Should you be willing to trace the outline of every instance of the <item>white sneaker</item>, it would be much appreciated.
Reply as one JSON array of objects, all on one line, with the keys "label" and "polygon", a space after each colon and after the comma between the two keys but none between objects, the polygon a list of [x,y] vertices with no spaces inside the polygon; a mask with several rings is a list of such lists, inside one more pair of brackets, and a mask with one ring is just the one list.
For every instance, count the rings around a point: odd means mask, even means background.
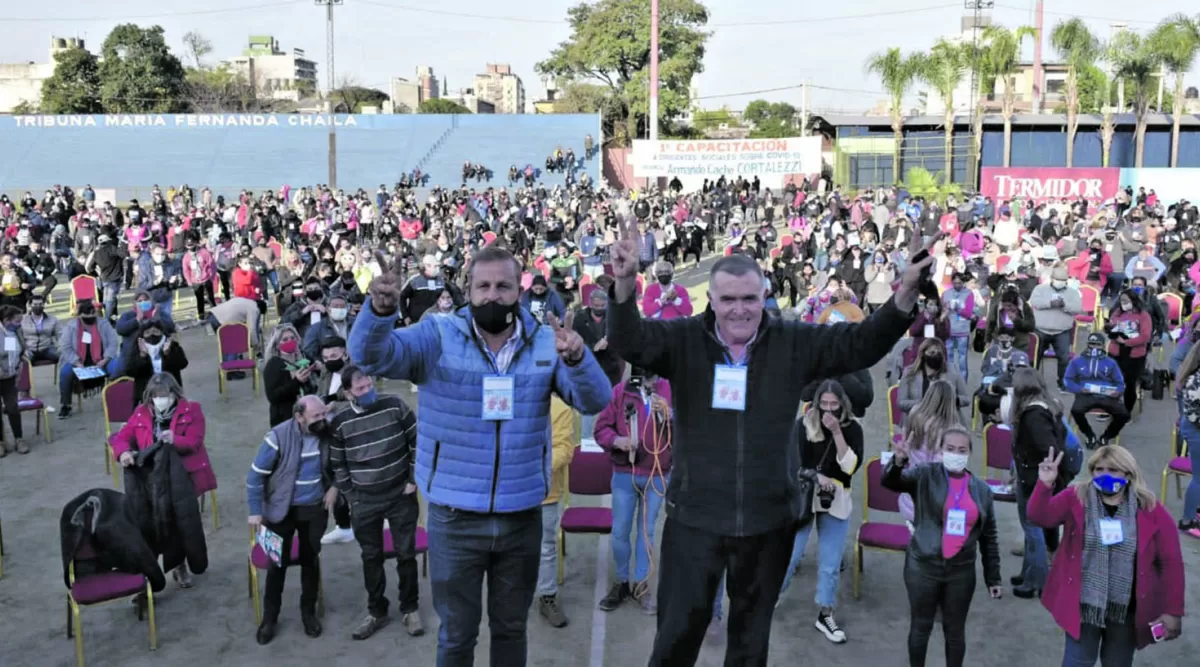
[{"label": "white sneaker", "polygon": [[846,638],[845,633],[839,628],[832,614],[819,614],[815,627],[825,635],[828,640],[836,644],[846,643]]},{"label": "white sneaker", "polygon": [[321,539],[321,544],[325,545],[345,543],[353,542],[355,540],[353,530],[349,528],[336,528],[325,534]]}]

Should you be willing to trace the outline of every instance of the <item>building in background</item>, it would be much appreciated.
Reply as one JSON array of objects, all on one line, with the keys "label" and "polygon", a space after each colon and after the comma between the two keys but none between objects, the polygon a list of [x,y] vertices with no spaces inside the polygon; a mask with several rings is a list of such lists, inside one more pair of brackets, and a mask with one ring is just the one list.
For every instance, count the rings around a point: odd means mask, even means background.
[{"label": "building in background", "polygon": [[13,64],[0,64],[0,113],[9,113],[20,107],[35,108],[40,104],[42,83],[52,76],[56,67],[55,56],[59,52],[75,48],[85,49],[85,44],[83,39],[51,37],[48,62],[44,63],[33,62]]},{"label": "building in background", "polygon": [[468,109],[471,113],[480,114],[493,114],[499,112],[494,104],[479,97],[475,90],[467,88],[452,94],[446,94],[445,99],[455,102]]},{"label": "building in background", "polygon": [[416,75],[414,81],[401,77],[393,77],[390,82],[389,94],[393,113],[416,113],[421,103],[427,100],[440,98],[444,87],[440,86],[431,66],[418,66],[415,71]]},{"label": "building in background", "polygon": [[276,99],[297,101],[317,91],[317,71],[316,62],[307,58],[303,49],[294,48],[290,53],[282,51],[273,36],[250,36],[248,46],[240,56],[223,61],[236,73],[241,75],[254,86],[259,94]]},{"label": "building in background", "polygon": [[532,102],[530,113],[539,114],[547,114],[556,113],[556,103],[561,93],[558,87],[554,76],[545,73],[541,78],[545,92],[543,99]]},{"label": "building in background", "polygon": [[[983,31],[992,24],[992,17],[986,13],[976,16],[972,13],[961,16],[960,30],[957,34],[945,36],[945,41],[955,45],[972,44],[983,40]],[[970,114],[973,107],[972,78],[969,72],[965,72],[963,77],[953,92],[953,103],[954,111],[959,114]],[[922,112],[931,115],[945,114],[946,102],[936,90],[930,86]],[[975,81],[976,91],[982,82]]]},{"label": "building in background", "polygon": [[487,64],[487,72],[475,75],[473,90],[480,100],[493,104],[496,113],[514,114],[525,112],[526,103],[524,86],[520,78],[512,73],[511,66],[507,64]]}]

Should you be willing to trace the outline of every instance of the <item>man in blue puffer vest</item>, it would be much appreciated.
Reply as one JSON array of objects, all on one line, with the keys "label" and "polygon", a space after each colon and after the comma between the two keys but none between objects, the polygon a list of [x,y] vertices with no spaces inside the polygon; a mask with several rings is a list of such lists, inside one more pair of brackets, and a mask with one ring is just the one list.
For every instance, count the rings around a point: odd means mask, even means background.
[{"label": "man in blue puffer vest", "polygon": [[[1115,360],[1106,352],[1107,336],[1098,332],[1089,333],[1087,350],[1071,361],[1067,368],[1064,380],[1066,390],[1076,395],[1071,411],[1079,431],[1084,437],[1084,445],[1090,450],[1114,440],[1131,418],[1120,397],[1124,395],[1126,381]],[[1097,437],[1087,419],[1087,412],[1098,411],[1107,413],[1111,419],[1104,433]]]},{"label": "man in blue puffer vest", "polygon": [[549,490],[551,462],[550,398],[554,392],[583,414],[599,413],[611,397],[611,383],[570,323],[551,318],[542,326],[520,304],[520,267],[510,251],[489,245],[477,253],[468,271],[469,306],[447,315],[425,318],[416,325],[394,331],[403,280],[390,273],[375,279],[349,337],[350,354],[368,374],[411,381],[423,387],[418,396],[416,482],[428,501],[428,531],[433,602],[440,619],[437,667],[471,666],[482,613],[482,580],[488,575],[492,664],[524,665],[526,660],[526,621],[536,588],[541,546],[541,504]]}]

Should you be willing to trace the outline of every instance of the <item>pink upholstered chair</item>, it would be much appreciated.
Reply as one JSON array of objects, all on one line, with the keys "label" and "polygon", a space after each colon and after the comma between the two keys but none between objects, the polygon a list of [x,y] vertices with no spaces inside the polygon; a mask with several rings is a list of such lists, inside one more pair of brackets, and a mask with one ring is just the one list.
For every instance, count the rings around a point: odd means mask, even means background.
[{"label": "pink upholstered chair", "polygon": [[[156,651],[157,645],[154,595],[149,581],[141,574],[132,574],[115,571],[110,571],[76,578],[76,563],[99,558],[89,538],[85,540],[75,552],[68,566],[69,589],[67,594],[68,612],[67,637],[74,639],[78,667],[85,667],[81,618],[81,608],[131,597],[143,593],[146,597],[146,612],[149,621],[150,649]],[[138,606],[138,621],[143,620],[142,608]]]},{"label": "pink upholstered chair", "polygon": [[[259,570],[265,571],[271,564],[270,558],[256,542],[253,528],[251,528],[250,549],[248,560],[248,585],[249,593],[252,603],[256,626],[262,623],[262,600],[259,594],[258,575]],[[298,535],[294,535],[292,541],[289,557],[285,561],[285,568],[290,563],[298,563],[300,556],[300,544]],[[323,584],[319,582],[317,612],[318,616],[324,616]],[[317,554],[318,566],[320,565],[320,554]]]},{"label": "pink upholstered chair", "polygon": [[1004,502],[1016,502],[1015,494],[1010,487],[1006,493],[998,493],[995,489],[1007,485],[1002,479],[994,479],[989,476],[991,469],[1010,471],[1013,462],[1012,445],[1012,432],[1010,428],[1004,425],[989,423],[983,428],[983,442],[985,466],[984,476],[987,483],[993,490],[993,500]]},{"label": "pink upholstered chair", "polygon": [[877,522],[869,520],[869,510],[899,514],[899,494],[883,487],[881,482],[884,468],[879,457],[873,457],[867,462],[864,489],[863,515],[861,524],[856,535],[854,554],[853,591],[856,600],[860,595],[860,583],[863,567],[863,548],[889,552],[905,552],[911,537],[910,531],[904,523]]},{"label": "pink upholstered chair", "polygon": [[1188,450],[1188,445],[1179,432],[1178,426],[1173,430],[1171,457],[1163,472],[1159,499],[1165,501],[1168,477],[1175,476],[1177,497],[1182,497],[1183,493],[1182,483],[1185,478],[1190,478],[1194,473]]},{"label": "pink upholstered chair", "polygon": [[577,449],[568,469],[568,497],[564,500],[567,506],[562,515],[558,535],[558,582],[563,583],[566,552],[565,533],[611,534],[613,522],[611,507],[569,507],[570,495],[593,496],[611,495],[612,464],[607,452],[587,452]]},{"label": "pink upholstered chair", "polygon": [[[250,333],[248,327],[242,323],[222,324],[217,330],[218,343],[218,377],[219,393],[225,398],[227,375],[232,372],[250,372],[252,379],[252,390],[257,397],[259,380],[259,369],[257,363],[253,358],[250,342]],[[229,355],[242,355],[246,358],[225,360]]]}]

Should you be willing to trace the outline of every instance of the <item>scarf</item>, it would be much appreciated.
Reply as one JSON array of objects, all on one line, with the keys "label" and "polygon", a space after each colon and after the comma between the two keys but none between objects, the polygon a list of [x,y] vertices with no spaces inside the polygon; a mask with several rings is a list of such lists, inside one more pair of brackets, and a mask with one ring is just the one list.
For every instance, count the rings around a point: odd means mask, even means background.
[{"label": "scarf", "polygon": [[1125,497],[1114,518],[1122,524],[1123,542],[1109,546],[1102,546],[1099,525],[1100,520],[1108,518],[1098,492],[1089,488],[1085,510],[1082,570],[1081,617],[1082,623],[1105,629],[1107,622],[1125,625],[1133,593],[1137,539],[1137,495],[1127,487]]},{"label": "scarf", "polygon": [[[81,361],[87,358],[87,350],[90,349],[91,355],[91,361],[93,365],[100,361],[103,357],[103,350],[101,338],[97,324],[88,325],[79,320],[75,339],[77,356]],[[87,349],[83,341],[83,335],[85,331],[90,334],[90,342]]]}]

